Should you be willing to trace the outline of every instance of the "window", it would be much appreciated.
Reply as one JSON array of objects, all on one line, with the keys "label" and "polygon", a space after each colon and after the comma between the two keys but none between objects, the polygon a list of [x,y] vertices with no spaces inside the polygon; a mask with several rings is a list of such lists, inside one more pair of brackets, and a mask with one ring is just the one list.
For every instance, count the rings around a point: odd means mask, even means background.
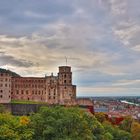
[{"label": "window", "polygon": [[17,89],[16,93],[19,94],[19,91]]},{"label": "window", "polygon": [[26,94],[28,94],[28,90],[26,90]]},{"label": "window", "polygon": [[40,96],[40,91],[38,93]]},{"label": "window", "polygon": [[4,96],[0,95],[0,99],[1,98]]},{"label": "window", "polygon": [[4,90],[0,90],[1,94],[3,91]]},{"label": "window", "polygon": [[66,83],[66,80],[64,80],[64,83]]}]

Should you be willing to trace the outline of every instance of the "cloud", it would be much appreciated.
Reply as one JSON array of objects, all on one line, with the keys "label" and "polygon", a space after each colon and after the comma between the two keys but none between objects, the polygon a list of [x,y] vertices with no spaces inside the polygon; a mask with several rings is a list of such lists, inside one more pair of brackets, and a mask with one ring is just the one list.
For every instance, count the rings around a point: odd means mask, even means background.
[{"label": "cloud", "polygon": [[139,47],[140,43],[139,39],[140,31],[140,27],[139,23],[140,23],[139,17],[140,13],[138,9],[140,8],[138,8],[140,5],[138,0],[131,1],[131,0],[124,1],[118,0],[109,0],[107,3],[105,2],[102,3],[107,6],[108,4],[108,11],[110,11],[111,15],[110,17],[114,20],[112,27],[112,30],[117,39],[121,42],[124,47],[127,47],[133,51],[138,51],[139,53]]},{"label": "cloud", "polygon": [[15,57],[8,55],[5,54],[5,52],[0,52],[0,58],[1,62],[0,60],[0,66],[7,65],[11,65],[19,67],[28,67],[26,68],[34,66],[35,64],[34,65],[31,61],[27,61],[23,59],[16,59]]},{"label": "cloud", "polygon": [[[43,76],[45,73],[58,72],[57,67],[60,65],[65,65],[65,56],[68,56],[68,64],[72,66],[74,73],[74,83],[83,88],[80,92],[84,93],[88,92],[90,94],[97,92],[101,94],[104,90],[106,95],[114,92],[115,94],[120,93],[134,92],[138,93],[138,89],[134,89],[139,86],[139,82],[134,81],[140,78],[140,58],[139,53],[140,49],[139,34],[140,36],[139,15],[140,15],[139,8],[139,0],[110,0],[106,1],[102,0],[79,0],[81,1],[73,0],[72,2],[68,0],[55,0],[57,1],[47,0],[37,1],[31,0],[29,5],[28,0],[25,0],[21,2],[17,2],[17,0],[13,0],[11,5],[10,0],[0,1],[0,25],[1,29],[0,34],[0,63],[2,67],[7,67],[15,71],[21,75],[28,76],[32,75]],[[89,86],[86,89],[85,86]],[[132,89],[129,91],[129,87]]]},{"label": "cloud", "polygon": [[131,85],[135,86],[137,83],[139,86],[140,82],[140,79],[134,79],[132,80],[120,80],[113,84],[113,86],[130,86]]},{"label": "cloud", "polygon": [[[91,87],[78,87],[78,96],[107,96],[105,95],[110,96],[119,96],[117,95],[122,96],[139,96],[139,88],[131,88],[115,87],[99,87],[95,88]],[[129,93],[128,91],[129,88]]]},{"label": "cloud", "polygon": [[[94,29],[92,29],[90,25],[89,27],[88,25],[84,28],[82,30],[78,29],[78,25],[75,27],[68,25],[58,23],[57,25],[53,26],[51,25],[50,27],[46,28],[45,34],[41,33],[35,33],[30,36],[14,37],[4,35],[0,36],[0,44],[2,47],[1,51],[5,51],[8,56],[14,57],[16,51],[16,55],[17,59],[25,59],[25,60],[33,62],[45,67],[48,65],[52,65],[55,63],[57,64],[62,62],[65,56],[67,56],[71,63],[72,62],[74,66],[76,66],[80,68],[85,67],[91,67],[96,65],[96,66],[100,65],[106,61],[108,61],[107,55],[102,52],[98,52],[94,53],[87,49],[88,45],[90,48],[90,43],[94,40],[99,39],[96,37],[92,37],[91,34],[92,34]],[[77,33],[78,37],[73,37]],[[38,60],[35,56],[39,56]],[[84,32],[86,34],[81,34]],[[48,36],[49,32],[51,34]],[[88,54],[90,58],[87,57]]]}]

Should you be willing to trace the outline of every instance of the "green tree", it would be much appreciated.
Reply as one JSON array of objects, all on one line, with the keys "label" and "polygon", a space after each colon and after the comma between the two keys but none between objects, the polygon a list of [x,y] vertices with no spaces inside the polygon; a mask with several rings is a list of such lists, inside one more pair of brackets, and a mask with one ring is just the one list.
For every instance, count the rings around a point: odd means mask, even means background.
[{"label": "green tree", "polygon": [[131,138],[132,138],[130,133],[126,131],[119,129],[119,127],[118,126],[114,126],[110,123],[106,121],[106,122],[103,123],[104,128],[106,133],[110,132],[109,133],[113,136],[113,139],[111,140],[131,140]]},{"label": "green tree", "polygon": [[100,113],[95,113],[95,117],[96,117],[98,121],[102,123],[107,120],[106,118],[106,114],[102,112],[98,112]]},{"label": "green tree", "polygon": [[6,109],[4,105],[0,104],[0,113],[5,113],[6,111]]},{"label": "green tree", "polygon": [[133,120],[131,116],[127,116],[127,118],[126,116],[120,125],[120,127],[123,131],[124,130],[128,132],[131,132],[131,127]]},{"label": "green tree", "polygon": [[[53,108],[46,107],[42,107],[38,113],[33,115],[31,118],[32,123],[31,124],[33,127],[35,131],[34,139],[41,140],[41,139],[58,140],[93,140],[93,138],[95,138],[94,134],[97,134],[102,132],[100,123],[97,121],[95,117],[94,117],[89,113],[84,110],[78,109],[80,108],[71,107],[67,108],[63,107],[51,107]],[[99,127],[100,125],[100,129]]]},{"label": "green tree", "polygon": [[107,132],[103,135],[103,136],[102,140],[113,140],[113,137],[111,133]]}]

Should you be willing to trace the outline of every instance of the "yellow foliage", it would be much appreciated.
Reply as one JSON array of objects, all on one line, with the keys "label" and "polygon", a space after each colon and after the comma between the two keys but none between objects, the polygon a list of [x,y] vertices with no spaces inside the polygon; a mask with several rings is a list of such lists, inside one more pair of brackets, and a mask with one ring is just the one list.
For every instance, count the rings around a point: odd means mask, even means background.
[{"label": "yellow foliage", "polygon": [[134,140],[140,140],[140,124],[137,122],[133,122],[131,127],[131,131],[133,139]]},{"label": "yellow foliage", "polygon": [[30,121],[28,117],[27,116],[24,116],[20,117],[20,124],[24,125],[28,125]]}]

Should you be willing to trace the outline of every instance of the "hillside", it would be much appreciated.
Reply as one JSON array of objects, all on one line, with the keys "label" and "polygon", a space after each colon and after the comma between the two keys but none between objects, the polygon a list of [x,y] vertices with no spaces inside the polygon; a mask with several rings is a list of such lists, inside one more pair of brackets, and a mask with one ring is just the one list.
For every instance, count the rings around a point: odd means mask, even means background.
[{"label": "hillside", "polygon": [[8,73],[9,74],[13,77],[19,77],[21,76],[16,73],[12,71],[1,68],[0,69],[0,73]]}]

